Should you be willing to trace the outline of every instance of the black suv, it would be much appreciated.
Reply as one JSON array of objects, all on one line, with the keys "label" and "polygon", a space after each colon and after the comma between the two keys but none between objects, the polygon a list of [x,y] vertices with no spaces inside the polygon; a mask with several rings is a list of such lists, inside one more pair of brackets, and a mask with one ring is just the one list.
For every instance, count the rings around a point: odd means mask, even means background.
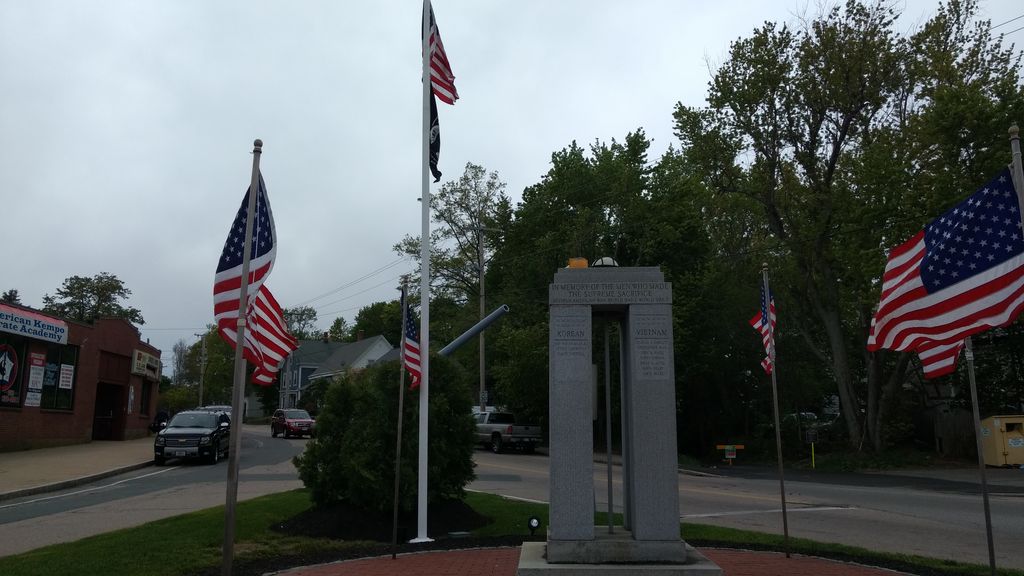
[{"label": "black suv", "polygon": [[154,444],[154,464],[163,465],[168,459],[177,458],[185,459],[200,458],[211,464],[216,464],[221,457],[228,455],[230,432],[230,417],[225,413],[198,411],[182,411],[175,415],[156,436]]}]

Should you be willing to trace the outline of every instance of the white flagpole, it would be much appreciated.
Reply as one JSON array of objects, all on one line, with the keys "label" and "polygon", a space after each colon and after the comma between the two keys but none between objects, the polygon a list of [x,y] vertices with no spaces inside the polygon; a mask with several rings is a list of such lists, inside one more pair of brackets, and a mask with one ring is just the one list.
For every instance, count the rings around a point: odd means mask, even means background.
[{"label": "white flagpole", "polygon": [[422,125],[421,129],[422,147],[422,160],[421,173],[422,183],[421,206],[422,223],[421,242],[421,305],[420,352],[421,375],[419,387],[418,488],[417,508],[418,512],[417,537],[411,541],[417,543],[431,541],[427,533],[427,512],[428,434],[429,349],[430,259],[430,213],[429,158],[430,107],[431,82],[429,63],[429,44],[430,4],[429,0],[424,0],[422,22]]},{"label": "white flagpole", "polygon": [[764,297],[766,301],[762,314],[762,322],[766,322],[768,328],[770,349],[769,354],[771,369],[772,392],[777,453],[784,537],[784,550],[786,557],[790,557],[788,538],[788,521],[786,505],[786,496],[784,484],[783,460],[776,376],[776,354],[771,311],[772,305],[771,293],[769,289],[768,264],[764,263],[762,268]]},{"label": "white flagpole", "polygon": [[254,221],[254,217],[259,189],[259,166],[263,142],[257,138],[254,142],[251,182],[249,190],[239,297],[239,307],[236,332],[232,413],[224,531],[222,547],[222,576],[232,576],[233,546],[235,534],[235,512],[238,488],[239,453],[241,448],[242,420],[246,368],[243,354],[246,328],[246,315],[248,308],[248,290]]}]

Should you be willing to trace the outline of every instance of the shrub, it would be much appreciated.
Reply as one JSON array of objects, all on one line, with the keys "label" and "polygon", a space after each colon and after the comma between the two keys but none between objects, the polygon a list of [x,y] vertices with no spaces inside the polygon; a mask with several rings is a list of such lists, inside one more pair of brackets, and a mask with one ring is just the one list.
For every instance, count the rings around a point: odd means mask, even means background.
[{"label": "shrub", "polygon": [[[304,453],[295,460],[301,478],[318,506],[344,502],[365,510],[388,511],[393,506],[399,370],[398,362],[390,362],[336,379],[326,390],[323,408],[317,419],[316,437],[309,442]],[[430,365],[428,502],[464,497],[464,487],[474,479],[472,457],[475,427],[471,414],[471,394],[467,374],[454,362],[446,358],[432,356]],[[419,391],[406,391],[404,405],[400,497],[400,509],[408,511],[416,507]]]}]

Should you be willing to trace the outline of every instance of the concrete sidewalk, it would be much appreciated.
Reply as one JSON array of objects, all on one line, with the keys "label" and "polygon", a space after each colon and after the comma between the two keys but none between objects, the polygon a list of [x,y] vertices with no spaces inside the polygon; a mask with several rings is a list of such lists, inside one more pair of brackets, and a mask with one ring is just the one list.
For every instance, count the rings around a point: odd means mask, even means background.
[{"label": "concrete sidewalk", "polygon": [[0,453],[0,500],[8,499],[63,489],[135,469],[146,467],[153,463],[153,436],[126,441],[93,441],[88,443],[59,447]]}]

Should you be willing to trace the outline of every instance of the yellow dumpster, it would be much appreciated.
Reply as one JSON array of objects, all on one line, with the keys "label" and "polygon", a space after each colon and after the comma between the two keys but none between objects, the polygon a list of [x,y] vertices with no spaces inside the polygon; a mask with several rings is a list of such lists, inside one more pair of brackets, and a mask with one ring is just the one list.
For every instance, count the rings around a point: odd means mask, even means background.
[{"label": "yellow dumpster", "polygon": [[997,466],[1024,465],[1024,415],[1005,415],[986,418],[981,421],[982,450],[985,466]]}]

